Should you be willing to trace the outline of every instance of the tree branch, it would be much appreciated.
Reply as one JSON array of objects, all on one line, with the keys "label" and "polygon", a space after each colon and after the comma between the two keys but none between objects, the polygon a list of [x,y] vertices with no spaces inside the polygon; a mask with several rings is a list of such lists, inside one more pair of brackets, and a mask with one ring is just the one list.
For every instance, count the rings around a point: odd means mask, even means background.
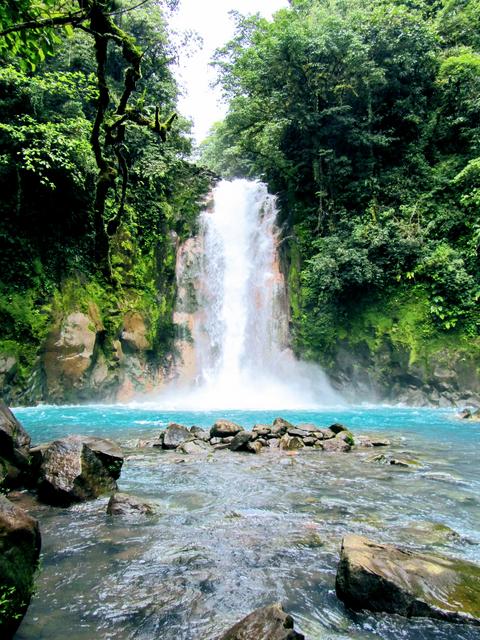
[{"label": "tree branch", "polygon": [[40,29],[50,27],[63,26],[68,24],[77,25],[89,19],[89,14],[83,11],[80,11],[73,14],[69,14],[64,16],[57,16],[49,18],[35,20],[35,19],[14,25],[12,25],[4,30],[0,31],[0,38],[11,33],[32,29]]}]

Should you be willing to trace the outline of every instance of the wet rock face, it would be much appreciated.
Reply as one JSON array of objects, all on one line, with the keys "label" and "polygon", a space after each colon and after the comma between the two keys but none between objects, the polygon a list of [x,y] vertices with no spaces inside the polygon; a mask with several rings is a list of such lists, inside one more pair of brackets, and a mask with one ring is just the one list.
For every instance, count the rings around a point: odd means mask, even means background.
[{"label": "wet rock face", "polygon": [[126,315],[124,319],[123,328],[120,335],[120,341],[124,352],[129,353],[146,351],[150,346],[148,338],[148,331],[145,320],[141,314],[137,312],[131,312]]},{"label": "wet rock face", "polygon": [[294,622],[292,617],[284,612],[283,607],[279,604],[274,604],[256,610],[244,618],[217,639],[220,640],[304,640],[304,636],[294,630]]},{"label": "wet rock face", "polygon": [[238,433],[245,430],[241,426],[233,422],[227,420],[221,419],[222,420],[217,420],[210,430],[210,436],[213,437],[226,438],[224,437],[234,436]]},{"label": "wet rock face", "polygon": [[23,483],[28,481],[28,477],[30,473],[30,458],[29,453],[30,437],[23,427],[3,401],[0,398],[0,486],[4,486],[10,488],[19,486]]},{"label": "wet rock face", "polygon": [[393,613],[408,617],[422,616],[445,620],[456,623],[467,623],[480,625],[480,567],[464,561],[402,550],[391,545],[377,544],[361,536],[347,535],[342,542],[341,555],[336,578],[336,591],[338,596],[346,605],[355,610],[368,609],[372,611]]},{"label": "wet rock face", "polygon": [[46,342],[43,358],[43,365],[45,373],[48,395],[53,398],[63,398],[64,394],[84,386],[84,377],[94,362],[94,353],[97,336],[97,328],[93,319],[88,315],[79,311],[70,314],[63,318],[60,323],[51,332]]},{"label": "wet rock face", "polygon": [[0,599],[3,603],[0,610],[0,637],[5,640],[12,638],[20,623],[28,607],[32,593],[34,576],[37,567],[41,544],[38,521],[10,502],[6,497],[0,495]]},{"label": "wet rock face", "polygon": [[71,436],[36,448],[31,450],[35,467],[38,471],[38,496],[42,501],[50,504],[67,506],[72,503],[95,498],[102,494],[117,489],[116,481],[120,475],[123,462],[123,455],[120,449],[114,442],[100,438],[76,436]]},{"label": "wet rock face", "polygon": [[107,506],[107,514],[114,516],[122,516],[131,517],[152,515],[154,511],[153,507],[147,503],[127,494],[121,493],[116,493],[111,496]]}]

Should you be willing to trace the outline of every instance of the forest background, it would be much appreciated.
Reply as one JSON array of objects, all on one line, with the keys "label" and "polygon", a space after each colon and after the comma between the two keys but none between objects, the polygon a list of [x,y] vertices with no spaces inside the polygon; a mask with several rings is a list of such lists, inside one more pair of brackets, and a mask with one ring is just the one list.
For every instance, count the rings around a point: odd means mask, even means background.
[{"label": "forest background", "polygon": [[[188,121],[175,113],[178,90],[170,68],[176,57],[165,18],[168,7],[157,2],[97,1],[23,0],[0,7],[0,162],[0,320],[0,373],[6,393],[24,402],[48,398],[42,355],[51,330],[72,310],[97,308],[97,344],[110,370],[117,368],[116,347],[127,313],[140,313],[147,329],[146,357],[151,367],[162,367],[174,351],[175,253],[181,241],[196,233],[197,215],[216,176],[261,178],[277,196],[281,213],[283,266],[289,283],[292,347],[299,356],[322,363],[337,384],[359,383],[362,374],[383,395],[398,398],[405,387],[433,400],[469,385],[463,397],[478,390],[479,335],[480,149],[480,0],[293,0],[271,20],[236,14],[236,37],[216,54],[214,62],[229,108],[226,118],[215,126],[193,161]],[[103,77],[99,72],[99,37],[91,18],[93,8],[108,20]],[[128,73],[135,68],[135,50],[142,68],[124,102]],[[110,92],[99,122],[103,82]],[[109,180],[98,208],[102,175]],[[95,138],[108,171],[102,174]],[[43,21],[41,28],[17,27],[34,21]]]}]

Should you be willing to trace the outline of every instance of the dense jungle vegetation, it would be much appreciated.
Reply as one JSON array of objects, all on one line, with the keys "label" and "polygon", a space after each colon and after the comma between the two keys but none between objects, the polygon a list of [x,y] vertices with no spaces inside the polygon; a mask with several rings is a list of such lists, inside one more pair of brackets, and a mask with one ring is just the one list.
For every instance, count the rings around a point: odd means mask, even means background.
[{"label": "dense jungle vegetation", "polygon": [[164,15],[175,3],[106,1],[25,0],[2,3],[0,10],[0,166],[0,317],[1,323],[0,354],[13,354],[18,360],[20,377],[26,379],[56,312],[94,301],[98,304],[108,337],[114,337],[123,312],[139,308],[147,318],[155,354],[160,357],[170,346],[174,297],[175,242],[193,233],[199,205],[210,184],[208,173],[191,163],[190,123],[176,112],[178,89],[170,67],[177,53],[170,40]]},{"label": "dense jungle vegetation", "polygon": [[291,0],[290,7],[277,13],[273,21],[237,15],[236,37],[215,55],[220,84],[230,105],[226,120],[217,124],[203,146],[203,160],[211,169],[234,176],[260,176],[280,198],[287,238],[294,337],[297,351],[328,364],[340,340],[364,341],[374,350],[384,337],[408,347],[411,359],[448,345],[478,352],[479,249],[480,233],[480,4],[479,0]]},{"label": "dense jungle vegetation", "polygon": [[361,344],[375,354],[386,343],[406,349],[410,363],[438,351],[480,355],[479,323],[480,153],[480,0],[293,0],[271,20],[235,13],[236,35],[213,59],[230,111],[201,146],[200,160],[194,164],[188,123],[176,110],[178,89],[170,69],[176,55],[164,16],[176,1],[78,0],[9,0],[0,5],[0,321],[0,356],[15,356],[17,383],[25,385],[56,314],[95,302],[102,316],[106,354],[126,311],[139,310],[147,320],[152,358],[161,359],[172,347],[175,251],[177,242],[194,233],[198,210],[214,175],[262,178],[279,197],[283,226],[282,251],[289,284],[292,335],[296,352],[333,369],[340,343],[350,350]]}]

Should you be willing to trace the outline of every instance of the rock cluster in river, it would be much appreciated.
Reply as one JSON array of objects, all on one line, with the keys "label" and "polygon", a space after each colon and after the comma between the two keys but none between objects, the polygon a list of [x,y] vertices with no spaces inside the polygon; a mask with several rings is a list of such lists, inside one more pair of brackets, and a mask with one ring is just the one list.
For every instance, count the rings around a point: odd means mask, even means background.
[{"label": "rock cluster in river", "polygon": [[236,423],[223,419],[217,420],[209,430],[194,426],[190,428],[176,423],[170,423],[167,427],[155,440],[140,440],[138,444],[139,448],[150,447],[176,451],[182,453],[204,453],[208,451],[226,449],[254,453],[259,453],[263,450],[274,449],[293,451],[308,447],[329,452],[349,452],[355,444],[364,447],[384,446],[389,444],[388,440],[373,438],[362,436],[356,441],[352,433],[343,425],[335,423],[326,428],[321,428],[313,424],[305,423],[294,425],[282,418],[276,418],[272,424],[256,424],[249,432]]}]

